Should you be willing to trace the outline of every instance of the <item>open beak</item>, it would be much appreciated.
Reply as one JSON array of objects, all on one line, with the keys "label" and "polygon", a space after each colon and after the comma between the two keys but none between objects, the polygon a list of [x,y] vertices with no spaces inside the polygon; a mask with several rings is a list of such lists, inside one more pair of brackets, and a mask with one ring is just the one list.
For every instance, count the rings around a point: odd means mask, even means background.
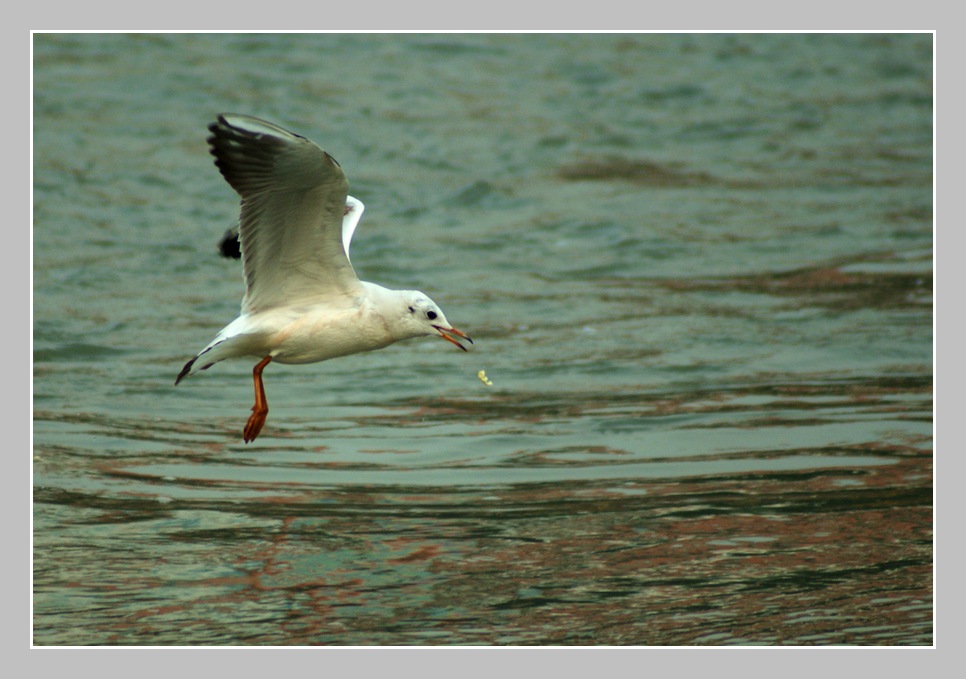
[{"label": "open beak", "polygon": [[472,344],[473,340],[463,332],[456,328],[446,328],[434,325],[433,327],[437,330],[442,338],[452,343],[464,351],[468,350],[453,336],[457,336],[466,340]]}]

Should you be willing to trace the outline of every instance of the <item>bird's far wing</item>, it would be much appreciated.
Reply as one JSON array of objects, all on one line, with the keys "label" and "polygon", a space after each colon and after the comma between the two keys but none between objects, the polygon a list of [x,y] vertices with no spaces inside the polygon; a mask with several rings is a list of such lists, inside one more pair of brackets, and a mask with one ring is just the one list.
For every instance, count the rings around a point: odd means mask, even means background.
[{"label": "bird's far wing", "polygon": [[338,299],[359,294],[361,286],[349,262],[343,242],[343,220],[346,211],[348,183],[338,163],[311,141],[260,119],[242,115],[222,114],[210,127],[210,150],[223,176],[242,198],[239,232],[247,287],[242,310],[253,312],[269,308]]},{"label": "bird's far wing", "polygon": [[357,199],[351,196],[347,196],[346,201],[345,210],[342,223],[342,230],[343,248],[347,258],[349,255],[350,243],[355,230],[360,220],[365,207],[363,203]]}]

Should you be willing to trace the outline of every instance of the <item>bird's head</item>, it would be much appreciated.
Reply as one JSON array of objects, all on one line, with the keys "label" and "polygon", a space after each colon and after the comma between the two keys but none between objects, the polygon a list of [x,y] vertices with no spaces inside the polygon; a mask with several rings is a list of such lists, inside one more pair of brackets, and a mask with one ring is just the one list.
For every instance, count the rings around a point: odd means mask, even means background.
[{"label": "bird's head", "polygon": [[417,291],[407,291],[402,294],[400,314],[401,314],[400,327],[406,333],[406,337],[413,337],[429,335],[436,335],[452,343],[464,351],[468,350],[457,338],[461,338],[472,344],[473,340],[466,334],[449,323],[439,306],[424,293]]}]

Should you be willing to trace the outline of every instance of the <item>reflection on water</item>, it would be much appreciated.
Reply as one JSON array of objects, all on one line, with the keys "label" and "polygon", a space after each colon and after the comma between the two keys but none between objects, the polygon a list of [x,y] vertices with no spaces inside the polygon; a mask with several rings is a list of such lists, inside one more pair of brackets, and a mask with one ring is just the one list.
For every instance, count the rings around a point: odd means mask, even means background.
[{"label": "reflection on water", "polygon": [[[42,596],[37,631],[49,643],[107,643],[407,644],[411,643],[532,644],[870,643],[885,644],[929,643],[931,635],[931,552],[929,471],[913,456],[892,466],[788,473],[742,473],[677,480],[620,483],[560,482],[493,488],[345,486],[315,492],[258,483],[259,497],[229,495],[217,484],[207,499],[177,499],[164,496],[115,498],[51,489],[36,492],[43,513],[72,514],[72,538],[50,545],[38,535],[38,549],[51,550],[50,566],[35,573]],[[71,610],[89,627],[43,626],[49,612]],[[67,576],[52,564],[65,561],[77,565]]]},{"label": "reflection on water", "polygon": [[[583,394],[540,401],[533,395],[497,398],[491,403],[455,400],[405,403],[340,427],[316,431],[309,423],[258,448],[238,444],[232,428],[198,426],[169,433],[166,446],[136,454],[95,456],[66,446],[38,452],[35,524],[70,526],[68,533],[36,534],[37,636],[52,644],[777,644],[930,644],[932,631],[931,457],[928,430],[903,442],[858,443],[844,438],[910,417],[929,422],[929,383],[909,378],[874,383],[800,384],[656,396]],[[129,427],[137,440],[137,422],[69,421],[97,438]],[[466,423],[460,448],[441,455],[421,452],[452,444],[454,423]],[[581,427],[601,432],[598,445],[575,444]],[[755,449],[726,446],[728,439],[774,445]],[[721,443],[718,452],[699,434],[711,430]],[[393,436],[399,428],[414,432],[415,438]],[[97,476],[77,473],[93,463]],[[156,426],[139,426],[146,439]]]},{"label": "reflection on water", "polygon": [[[457,36],[128,36],[39,36],[35,46],[34,405],[34,643],[40,645],[741,645],[931,645],[933,641],[933,505],[931,93],[931,36]],[[238,207],[207,157],[204,127],[220,109],[263,115],[319,141],[339,159],[368,210],[353,244],[353,262],[364,279],[427,290],[477,342],[468,355],[421,341],[314,366],[270,366],[264,377],[273,413],[255,445],[240,442],[251,401],[251,364],[227,362],[174,388],[174,377],[192,351],[234,316],[242,290],[239,264],[219,257],[215,247]]]}]

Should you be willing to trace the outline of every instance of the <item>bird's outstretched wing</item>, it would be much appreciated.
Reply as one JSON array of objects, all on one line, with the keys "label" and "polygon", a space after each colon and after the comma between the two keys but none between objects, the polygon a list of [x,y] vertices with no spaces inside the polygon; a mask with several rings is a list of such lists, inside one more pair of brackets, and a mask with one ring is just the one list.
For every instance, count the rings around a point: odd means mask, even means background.
[{"label": "bird's outstretched wing", "polygon": [[274,307],[323,302],[360,294],[361,285],[350,264],[343,242],[343,218],[346,214],[348,183],[338,163],[310,140],[255,117],[223,113],[210,127],[210,150],[223,176],[242,198],[239,232],[247,288],[242,305],[243,312],[256,312]]}]

